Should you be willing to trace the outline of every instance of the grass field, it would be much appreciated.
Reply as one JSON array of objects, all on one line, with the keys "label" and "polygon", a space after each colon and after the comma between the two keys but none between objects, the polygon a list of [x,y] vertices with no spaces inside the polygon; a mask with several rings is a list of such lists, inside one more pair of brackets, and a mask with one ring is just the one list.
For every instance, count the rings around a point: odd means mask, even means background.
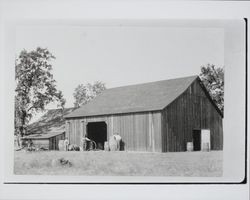
[{"label": "grass field", "polygon": [[[21,151],[23,152],[15,152],[14,169],[14,174],[25,175],[87,175],[108,176],[112,175],[127,176],[186,176],[213,177],[222,175],[222,151],[202,152],[185,152],[163,153],[149,153],[127,152],[105,152],[101,151],[91,152],[64,152],[60,151],[28,152]],[[72,166],[66,165],[62,165],[57,161],[61,158],[69,160],[72,164]]]}]

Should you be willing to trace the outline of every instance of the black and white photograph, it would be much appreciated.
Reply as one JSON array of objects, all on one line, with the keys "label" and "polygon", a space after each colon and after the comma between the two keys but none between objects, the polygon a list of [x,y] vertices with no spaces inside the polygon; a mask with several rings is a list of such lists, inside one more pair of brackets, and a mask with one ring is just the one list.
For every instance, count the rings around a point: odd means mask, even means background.
[{"label": "black and white photograph", "polygon": [[15,96],[14,175],[59,175],[110,176],[170,176],[219,177],[223,175],[223,137],[226,132],[223,128],[224,112],[224,75],[227,71],[224,61],[225,44],[224,24],[229,24],[241,28],[233,30],[237,35],[232,40],[244,41],[245,20],[232,21],[214,20],[168,20],[161,23],[156,22],[131,24],[127,22],[104,25],[93,24],[79,25],[38,25],[21,26],[16,28]]},{"label": "black and white photograph", "polygon": [[247,153],[248,149],[247,132],[247,37],[248,19],[243,17],[231,19],[217,18],[211,19],[191,18],[187,19],[183,18],[155,19],[95,19],[11,20],[5,24],[4,41],[5,63],[4,88],[4,97],[2,121],[3,150],[4,168],[4,184],[68,184],[120,184],[247,184]]},{"label": "black and white photograph", "polygon": [[[166,25],[128,25],[124,24],[109,26],[26,26],[18,28],[16,34],[16,61],[15,70],[16,74],[15,107],[15,133],[14,174],[70,175],[131,176],[201,176],[215,177],[222,175],[224,87],[224,37],[222,28],[190,27],[170,27],[166,21]],[[206,21],[199,22],[191,21],[196,24],[206,24]],[[183,21],[176,20],[177,25]],[[183,24],[189,24],[184,19]]]}]

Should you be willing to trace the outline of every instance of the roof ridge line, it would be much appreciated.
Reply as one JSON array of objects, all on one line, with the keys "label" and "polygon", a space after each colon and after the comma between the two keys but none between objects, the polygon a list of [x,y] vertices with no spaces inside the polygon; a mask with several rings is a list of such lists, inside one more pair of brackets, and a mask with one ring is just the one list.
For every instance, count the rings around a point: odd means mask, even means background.
[{"label": "roof ridge line", "polygon": [[168,79],[164,79],[155,81],[146,82],[142,83],[138,83],[129,85],[125,85],[116,87],[112,87],[105,90],[103,92],[105,91],[114,89],[119,88],[134,86],[143,85],[155,83],[174,80],[180,79],[184,79],[194,77],[198,77],[198,75],[191,75],[189,76],[181,77]]}]

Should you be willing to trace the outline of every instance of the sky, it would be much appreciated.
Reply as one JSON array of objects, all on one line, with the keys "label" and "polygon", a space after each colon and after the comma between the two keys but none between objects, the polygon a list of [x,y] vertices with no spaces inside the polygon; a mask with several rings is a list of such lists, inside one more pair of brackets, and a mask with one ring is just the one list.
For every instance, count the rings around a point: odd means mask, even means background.
[{"label": "sky", "polygon": [[[101,81],[105,83],[107,88],[111,88],[121,86],[162,80],[199,74],[201,66],[210,63],[220,67],[224,67],[224,29],[220,27],[194,26],[174,26],[164,25],[150,26],[120,25],[104,26],[98,25],[94,26],[80,25],[23,25],[16,28],[16,57],[23,48],[29,51],[40,47],[47,48],[57,58],[52,62],[54,78],[57,82],[58,89],[62,91],[66,101],[66,107],[72,107],[74,102],[73,93],[78,84],[92,83],[95,81]],[[47,108],[56,108],[56,104],[50,104]]]}]

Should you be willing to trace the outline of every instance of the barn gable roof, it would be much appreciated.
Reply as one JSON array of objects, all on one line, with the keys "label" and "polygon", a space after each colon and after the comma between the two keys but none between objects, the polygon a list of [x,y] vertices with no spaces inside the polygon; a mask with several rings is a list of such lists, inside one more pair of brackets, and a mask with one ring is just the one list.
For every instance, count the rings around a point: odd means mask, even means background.
[{"label": "barn gable roof", "polygon": [[192,82],[198,78],[198,76],[190,76],[188,77],[180,78],[147,83],[140,84],[120,87],[108,89],[104,91],[90,102],[86,104],[65,116],[65,118],[71,118],[89,116],[105,115],[126,113],[141,112],[162,110],[173,101],[180,95],[190,86]]},{"label": "barn gable roof", "polygon": [[48,139],[62,134],[65,133],[65,130],[61,130],[58,132],[51,132],[44,134],[34,134],[22,137],[24,138],[22,139]]},{"label": "barn gable roof", "polygon": [[68,114],[74,110],[76,108],[65,108],[64,110],[60,109],[51,109],[47,110],[47,112],[36,121],[29,125],[28,124],[27,131],[27,135],[29,135],[29,137],[35,137],[48,138],[52,136],[57,135],[60,133],[63,133],[65,130],[65,120],[63,116]]}]

